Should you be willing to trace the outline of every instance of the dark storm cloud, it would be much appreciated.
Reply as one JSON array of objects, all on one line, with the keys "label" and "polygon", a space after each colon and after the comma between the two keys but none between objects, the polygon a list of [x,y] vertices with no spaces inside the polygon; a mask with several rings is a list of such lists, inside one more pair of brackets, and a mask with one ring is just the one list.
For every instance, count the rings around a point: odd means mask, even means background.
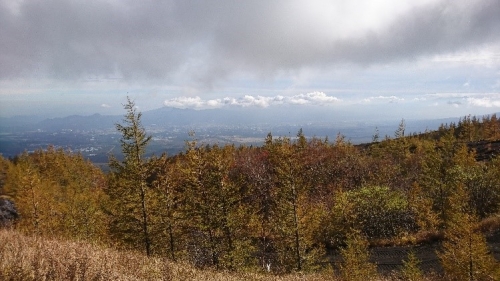
[{"label": "dark storm cloud", "polygon": [[[219,60],[223,57],[236,58],[242,63],[253,65],[257,68],[264,66],[272,68],[291,68],[314,64],[348,63],[365,64],[380,62],[389,62],[401,59],[412,59],[425,55],[432,55],[463,50],[481,44],[500,41],[500,33],[500,1],[492,0],[482,1],[442,1],[415,9],[395,20],[387,27],[378,31],[368,31],[354,34],[349,38],[339,39],[323,37],[312,37],[314,30],[292,25],[281,25],[279,20],[273,19],[274,13],[264,13],[258,16],[241,14],[236,16],[240,20],[241,28],[236,29],[228,22],[225,26],[224,32],[218,33],[218,49],[224,50]],[[356,25],[356,19],[354,14],[350,24]]]},{"label": "dark storm cloud", "polygon": [[[46,1],[20,1],[19,7],[13,7],[11,0],[0,0],[0,79],[23,78],[42,78],[68,80],[90,77],[122,77],[127,80],[145,82],[162,79],[186,79],[209,84],[235,72],[264,76],[282,71],[295,70],[304,67],[324,67],[341,63],[348,63],[364,65],[414,59],[427,55],[444,54],[486,44],[498,44],[500,37],[500,0],[466,1],[441,1],[416,8],[394,20],[388,25],[380,29],[357,31],[348,36],[337,36],[334,26],[323,25],[332,21],[319,21],[302,16],[298,13],[289,13],[289,1],[93,1],[50,0]],[[343,24],[357,25],[356,14],[344,19]]]}]

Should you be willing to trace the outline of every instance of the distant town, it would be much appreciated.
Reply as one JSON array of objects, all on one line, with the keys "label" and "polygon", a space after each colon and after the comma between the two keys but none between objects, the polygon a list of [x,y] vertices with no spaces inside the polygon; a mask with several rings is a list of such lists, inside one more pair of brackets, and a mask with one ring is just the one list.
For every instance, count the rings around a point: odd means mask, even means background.
[{"label": "distant town", "polygon": [[[378,134],[380,138],[393,137],[401,119],[377,123],[357,122],[327,122],[310,121],[300,122],[300,117],[287,116],[290,120],[275,120],[266,123],[267,116],[253,117],[240,115],[236,117],[217,113],[220,117],[216,119],[209,115],[212,111],[164,110],[145,112],[143,116],[143,124],[148,134],[153,137],[147,155],[160,155],[164,153],[171,155],[184,151],[186,141],[196,140],[200,144],[228,144],[252,146],[260,146],[269,132],[275,137],[285,136],[293,138],[301,128],[307,138],[327,138],[332,141],[340,134],[353,144],[360,144],[372,141],[374,135]],[[38,120],[34,117],[21,117],[3,118],[0,122],[0,153],[7,158],[12,158],[25,151],[30,152],[50,146],[81,154],[97,165],[107,166],[110,154],[120,158],[120,136],[114,125],[120,122],[123,116],[104,116],[96,114],[89,116],[70,116],[63,118],[57,118]],[[417,133],[429,130],[436,130],[440,124],[459,121],[458,117],[449,119],[429,120],[405,120],[407,133]],[[190,132],[195,133],[190,137]]]}]

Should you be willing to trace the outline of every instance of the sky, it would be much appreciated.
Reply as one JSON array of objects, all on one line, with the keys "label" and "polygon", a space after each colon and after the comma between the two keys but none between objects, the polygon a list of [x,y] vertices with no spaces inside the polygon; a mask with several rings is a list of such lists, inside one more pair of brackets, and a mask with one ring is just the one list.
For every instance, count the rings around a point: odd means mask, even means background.
[{"label": "sky", "polygon": [[142,112],[163,107],[190,108],[199,110],[219,108],[267,110],[301,107],[303,111],[341,112],[346,115],[363,116],[383,116],[387,118],[426,119],[488,114],[500,111],[500,1],[496,0],[307,0],[262,0],[244,1],[222,0],[203,1],[165,0],[92,0],[84,1],[62,0],[0,0],[0,117],[31,115],[58,117],[70,115],[124,114],[123,105],[129,95]]}]

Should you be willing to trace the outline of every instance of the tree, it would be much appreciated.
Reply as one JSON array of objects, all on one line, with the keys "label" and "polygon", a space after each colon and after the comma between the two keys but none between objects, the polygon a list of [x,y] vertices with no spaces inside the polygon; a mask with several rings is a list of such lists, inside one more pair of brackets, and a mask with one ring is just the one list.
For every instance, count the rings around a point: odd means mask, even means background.
[{"label": "tree", "polygon": [[386,187],[371,186],[367,186],[360,189],[352,190],[344,192],[339,192],[336,197],[337,201],[333,210],[330,223],[335,226],[335,230],[332,234],[332,240],[342,240],[347,233],[353,228],[359,230],[361,234],[366,235],[369,239],[378,238],[389,238],[394,237],[402,233],[409,233],[417,230],[417,222],[414,214],[402,192],[396,190],[392,191]]},{"label": "tree", "polygon": [[404,138],[405,136],[406,124],[404,119],[402,119],[399,124],[398,127],[398,128],[395,132],[395,138]]},{"label": "tree", "polygon": [[405,280],[411,281],[415,281],[424,280],[424,274],[420,268],[419,267],[420,261],[417,257],[414,251],[411,251],[408,255],[407,259],[403,262],[403,266],[401,269],[401,277]]},{"label": "tree", "polygon": [[369,259],[368,243],[367,239],[355,230],[351,230],[351,232],[348,236],[346,246],[341,251],[343,262],[340,267],[340,271],[343,280],[350,281],[360,281],[373,280],[377,276],[377,272],[375,264],[371,263]]},{"label": "tree", "polygon": [[459,136],[460,140],[467,142],[469,142],[473,141],[476,137],[474,124],[473,120],[470,115],[469,115],[462,118],[464,119],[459,120],[458,127]]},{"label": "tree", "polygon": [[16,165],[12,165],[6,183],[6,193],[14,198],[22,219],[18,224],[20,229],[29,233],[33,233],[37,235],[41,234],[42,227],[41,224],[47,220],[43,208],[48,206],[50,204],[42,204],[45,200],[47,191],[40,178],[40,176],[35,166],[29,158],[28,153],[24,153],[19,157],[18,157]]},{"label": "tree", "polygon": [[500,137],[500,120],[498,120],[497,116],[498,115],[494,114],[490,116],[492,117],[484,118],[483,117],[484,134],[486,139],[491,140],[498,140]]},{"label": "tree", "polygon": [[[257,238],[255,244],[257,248],[256,255],[259,265],[264,269],[269,270],[273,270],[277,268],[276,248],[274,244],[276,235],[276,227],[280,222],[277,214],[279,205],[277,197],[278,190],[273,181],[272,168],[269,157],[269,150],[258,148],[254,149],[244,148],[239,150],[231,173],[232,181],[242,188],[243,209],[252,216],[248,226],[253,231],[249,235]],[[269,142],[268,146],[272,145],[271,135],[268,135]]]},{"label": "tree", "polygon": [[84,239],[90,241],[101,241],[105,238],[104,231],[107,222],[101,207],[106,205],[106,198],[103,191],[105,184],[103,172],[79,155],[66,152],[49,146],[46,150],[38,150],[30,154],[24,153],[18,156],[9,167],[5,188],[5,192],[12,198],[19,210],[20,216],[18,227],[26,232],[69,238]]},{"label": "tree", "polygon": [[380,138],[380,135],[378,127],[377,128],[376,126],[375,131],[372,137],[372,142],[374,143],[378,143]]},{"label": "tree", "polygon": [[276,205],[273,216],[274,222],[272,226],[274,238],[273,242],[275,253],[278,261],[277,265],[287,272],[293,269],[300,271],[314,267],[314,260],[320,257],[322,249],[320,245],[314,241],[314,233],[319,224],[320,219],[319,208],[307,200],[308,190],[306,183],[303,159],[308,150],[308,144],[301,130],[297,133],[297,142],[292,142],[289,138],[283,137],[266,143],[263,150],[267,152],[272,181],[271,185],[274,192],[274,201]]},{"label": "tree", "polygon": [[[141,118],[142,114],[137,112],[135,103],[127,97],[127,103],[123,106],[127,112],[123,121],[125,125],[116,124],[116,129],[123,135],[120,141],[124,160],[119,162],[115,157],[111,157],[110,162],[110,166],[113,171],[110,178],[110,185],[107,191],[110,197],[112,204],[112,232],[128,242],[132,244],[143,244],[147,255],[151,255],[151,243],[147,196],[149,188],[147,181],[150,174],[148,161],[144,159],[146,148],[152,137],[147,135],[141,123]],[[138,242],[136,236],[140,236],[140,240]],[[138,231],[142,235],[137,235]]]},{"label": "tree", "polygon": [[445,240],[443,243],[443,249],[438,255],[446,275],[450,280],[496,280],[500,275],[500,270],[496,262],[490,253],[484,235],[478,230],[478,220],[468,202],[467,193],[462,185],[457,185],[456,192],[448,200],[448,207],[452,212],[446,226],[445,235]]},{"label": "tree", "polygon": [[252,250],[248,248],[248,236],[245,236],[248,223],[245,218],[245,212],[242,208],[242,198],[239,186],[234,184],[230,174],[235,158],[235,148],[231,145],[220,147],[216,145],[197,146],[197,142],[194,140],[187,143],[187,148],[186,152],[178,156],[177,167],[178,180],[177,184],[181,198],[179,206],[183,215],[182,227],[186,234],[188,258],[198,267],[210,266],[231,269],[240,267],[251,258]]},{"label": "tree", "polygon": [[179,157],[175,157],[167,158],[165,154],[160,157],[151,159],[153,168],[152,185],[155,187],[149,197],[154,199],[150,208],[152,216],[149,221],[153,228],[150,232],[155,239],[155,243],[153,246],[153,252],[168,256],[174,261],[180,258],[181,254],[181,248],[183,244],[182,234],[180,225],[182,212],[179,207],[182,203],[182,195],[180,191],[180,183],[182,176],[179,172],[178,165],[179,161]]}]

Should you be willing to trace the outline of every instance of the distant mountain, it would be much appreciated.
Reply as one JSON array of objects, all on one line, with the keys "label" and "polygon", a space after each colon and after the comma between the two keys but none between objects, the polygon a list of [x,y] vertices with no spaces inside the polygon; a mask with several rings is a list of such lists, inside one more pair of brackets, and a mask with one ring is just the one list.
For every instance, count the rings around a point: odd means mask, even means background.
[{"label": "distant mountain", "polygon": [[7,118],[3,117],[0,117],[0,130],[1,132],[5,132],[13,130],[30,130],[38,123],[42,120],[44,120],[44,118],[39,116],[16,116]]},{"label": "distant mountain", "polygon": [[273,124],[294,123],[303,121],[311,116],[295,111],[286,111],[278,109],[260,109],[238,108],[212,109],[200,110],[170,108],[165,107],[155,110],[144,112],[142,119],[144,125],[148,125],[155,124],[159,126],[164,125],[218,125],[265,124]]},{"label": "distant mountain", "polygon": [[39,127],[37,128],[46,131],[73,130],[87,131],[108,129],[113,128],[116,122],[120,121],[120,116],[110,116],[106,115],[94,114],[95,115],[85,116],[74,115],[62,118],[56,118],[46,119],[36,125]]},{"label": "distant mountain", "polygon": [[[360,121],[358,116],[353,116],[346,112],[335,111],[324,108],[313,110],[303,107],[288,106],[288,107],[255,109],[251,108],[232,108],[201,110],[169,108],[165,107],[154,110],[143,112],[142,122],[145,127],[153,126],[159,128],[165,128],[175,126],[256,126],[268,131],[279,126],[290,126],[294,128],[328,128],[337,132],[329,132],[334,134],[345,129],[351,129],[362,128],[375,131],[376,126],[382,138],[386,134],[392,136],[401,120],[395,120],[377,121],[373,120],[365,121]],[[88,116],[73,115],[61,118],[49,118],[41,120],[36,116],[23,116],[7,118],[0,118],[0,132],[18,132],[39,130],[48,132],[65,130],[86,131],[114,129],[114,124],[121,122],[124,117],[119,115],[114,116],[95,114]],[[407,133],[418,132],[424,132],[428,130],[435,130],[442,124],[459,121],[459,117],[455,118],[420,120],[406,120],[406,129]],[[325,136],[322,132],[318,131],[319,136]]]},{"label": "distant mountain", "polygon": [[[303,124],[305,125],[318,120],[322,122],[334,121],[337,118],[332,118],[328,112],[324,112],[320,117],[317,112],[312,113],[299,108],[271,109],[250,109],[246,108],[214,109],[203,110],[181,109],[164,107],[154,110],[142,112],[142,122],[144,126],[168,127],[175,126],[195,126],[214,125],[227,126],[250,125],[261,125],[266,124],[268,128],[277,125],[299,125]],[[115,124],[122,121],[123,117],[119,115],[115,116],[95,114],[88,116],[75,115],[59,118],[48,118],[40,120],[40,117],[35,116],[31,117],[27,116],[6,118],[0,118],[0,130],[3,132],[14,132],[40,130],[45,131],[78,130],[83,131],[113,129]]]},{"label": "distant mountain", "polygon": [[113,128],[114,124],[120,120],[121,116],[106,116],[98,114],[87,116],[74,115],[61,118],[48,118],[40,121],[37,116],[29,117],[18,117],[4,118],[0,119],[0,130],[3,132],[16,132],[40,130],[43,131],[59,131],[64,130],[87,131],[107,129]]}]

